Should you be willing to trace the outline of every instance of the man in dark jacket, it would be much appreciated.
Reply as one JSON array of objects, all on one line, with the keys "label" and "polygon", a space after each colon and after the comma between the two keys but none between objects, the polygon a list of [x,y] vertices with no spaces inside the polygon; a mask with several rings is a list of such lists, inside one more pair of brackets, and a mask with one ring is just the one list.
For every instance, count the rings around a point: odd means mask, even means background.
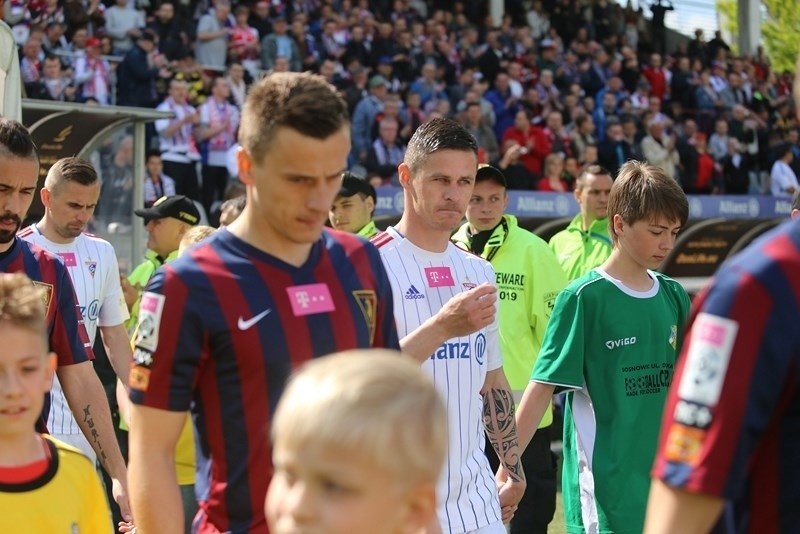
[{"label": "man in dark jacket", "polygon": [[151,61],[149,57],[157,47],[157,37],[152,31],[145,29],[141,34],[132,48],[125,56],[118,68],[118,96],[117,103],[121,105],[143,107],[154,107],[156,102],[155,80],[159,73],[160,68],[165,66],[167,59],[163,56],[155,56]]}]

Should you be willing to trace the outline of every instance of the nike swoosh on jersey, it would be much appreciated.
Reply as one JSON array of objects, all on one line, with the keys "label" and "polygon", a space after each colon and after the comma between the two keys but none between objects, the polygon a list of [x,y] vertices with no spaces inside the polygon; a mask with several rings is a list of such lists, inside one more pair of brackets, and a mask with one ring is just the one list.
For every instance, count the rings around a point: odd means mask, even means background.
[{"label": "nike swoosh on jersey", "polygon": [[271,309],[267,309],[259,314],[247,320],[240,316],[237,325],[239,329],[243,331],[248,329],[254,325],[271,312]]}]

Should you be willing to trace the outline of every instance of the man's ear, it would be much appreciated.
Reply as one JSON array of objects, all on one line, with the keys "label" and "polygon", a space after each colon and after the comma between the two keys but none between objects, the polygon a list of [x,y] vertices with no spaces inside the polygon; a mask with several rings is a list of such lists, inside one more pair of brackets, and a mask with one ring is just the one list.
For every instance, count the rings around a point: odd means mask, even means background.
[{"label": "man's ear", "polygon": [[42,203],[46,208],[50,208],[51,193],[47,188],[43,187],[40,190],[40,198],[42,202]]},{"label": "man's ear", "polygon": [[237,150],[236,156],[239,173],[239,178],[242,183],[246,185],[252,185],[254,181],[251,174],[252,164],[251,156],[244,147],[239,147]]},{"label": "man's ear", "polygon": [[373,196],[367,196],[365,199],[365,205],[370,213],[371,218],[374,213],[375,209],[375,200],[371,197]]},{"label": "man's ear", "polygon": [[407,189],[412,177],[410,168],[404,163],[400,163],[398,166],[398,176],[400,184],[404,189]]}]

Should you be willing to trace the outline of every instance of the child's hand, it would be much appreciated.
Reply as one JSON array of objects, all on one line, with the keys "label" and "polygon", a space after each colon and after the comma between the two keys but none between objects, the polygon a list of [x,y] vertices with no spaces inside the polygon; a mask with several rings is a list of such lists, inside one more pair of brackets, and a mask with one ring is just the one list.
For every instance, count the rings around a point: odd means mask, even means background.
[{"label": "child's hand", "polygon": [[126,522],[122,521],[118,523],[118,532],[125,534],[136,534],[136,528],[132,522]]}]

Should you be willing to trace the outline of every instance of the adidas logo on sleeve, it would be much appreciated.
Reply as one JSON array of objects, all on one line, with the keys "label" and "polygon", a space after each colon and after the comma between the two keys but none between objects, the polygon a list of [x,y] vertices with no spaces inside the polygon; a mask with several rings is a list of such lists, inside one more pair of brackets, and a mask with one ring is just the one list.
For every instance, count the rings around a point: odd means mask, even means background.
[{"label": "adidas logo on sleeve", "polygon": [[414,285],[411,285],[409,289],[405,293],[405,299],[410,300],[420,299],[424,299],[426,297],[421,293],[417,289]]}]

